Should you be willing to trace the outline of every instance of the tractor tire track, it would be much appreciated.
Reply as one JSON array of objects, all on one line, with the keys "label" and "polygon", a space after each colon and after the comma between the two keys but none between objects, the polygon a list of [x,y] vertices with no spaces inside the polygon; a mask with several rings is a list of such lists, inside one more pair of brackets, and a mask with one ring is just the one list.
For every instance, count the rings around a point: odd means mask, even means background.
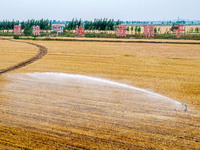
[{"label": "tractor tire track", "polygon": [[9,67],[5,69],[0,70],[0,75],[14,70],[21,68],[30,64],[38,60],[39,59],[40,59],[48,53],[48,51],[46,47],[36,44],[29,42],[23,42],[10,39],[3,38],[0,40],[6,40],[14,42],[18,42],[25,43],[31,45],[33,45],[39,48],[37,55],[34,56],[29,59],[19,63],[13,66]]}]

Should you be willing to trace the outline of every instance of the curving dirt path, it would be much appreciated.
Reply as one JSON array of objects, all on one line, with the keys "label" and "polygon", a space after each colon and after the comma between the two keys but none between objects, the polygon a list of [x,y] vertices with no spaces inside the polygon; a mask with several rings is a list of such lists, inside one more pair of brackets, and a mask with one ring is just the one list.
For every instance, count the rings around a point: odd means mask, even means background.
[{"label": "curving dirt path", "polygon": [[5,69],[0,70],[0,75],[14,70],[21,68],[38,60],[39,59],[40,59],[47,54],[48,51],[46,47],[36,44],[30,42],[26,42],[18,41],[11,39],[2,38],[1,40],[7,40],[15,42],[19,42],[28,44],[33,45],[39,48],[38,53],[38,54],[29,59],[19,63],[15,65]]}]

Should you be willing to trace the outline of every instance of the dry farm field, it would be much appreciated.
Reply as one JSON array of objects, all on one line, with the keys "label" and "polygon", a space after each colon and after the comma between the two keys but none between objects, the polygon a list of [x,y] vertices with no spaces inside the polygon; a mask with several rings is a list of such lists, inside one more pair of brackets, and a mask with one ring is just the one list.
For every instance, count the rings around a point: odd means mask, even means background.
[{"label": "dry farm field", "polygon": [[[200,44],[175,44],[173,40],[166,40],[170,43],[137,43],[136,39],[134,43],[95,41],[42,41],[44,40],[32,41],[18,40],[18,42],[7,40],[0,40],[0,71],[24,61],[37,55],[38,51],[38,47],[23,42],[30,42],[34,44],[41,45],[48,49],[48,53],[40,59],[34,61],[29,64],[15,70],[0,75],[0,149],[200,149],[200,48]],[[187,104],[187,111],[184,111],[185,107],[182,103]]]}]

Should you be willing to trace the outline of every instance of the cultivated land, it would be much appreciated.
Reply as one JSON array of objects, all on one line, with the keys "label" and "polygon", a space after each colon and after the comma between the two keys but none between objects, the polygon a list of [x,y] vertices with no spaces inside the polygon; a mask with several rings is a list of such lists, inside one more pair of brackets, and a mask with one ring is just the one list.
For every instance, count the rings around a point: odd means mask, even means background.
[{"label": "cultivated land", "polygon": [[[19,94],[19,99],[25,98],[27,101],[23,102],[17,99],[15,103],[21,109],[19,110],[13,105],[9,105],[9,96],[14,102],[13,93],[5,92],[4,86],[10,82],[6,75],[0,76],[0,92],[0,114],[1,118],[0,123],[0,147],[5,148],[15,147],[16,148],[41,148],[45,149],[52,148],[98,148],[102,149],[133,148],[143,149],[147,148],[158,149],[200,149],[200,125],[199,121],[200,97],[200,45],[182,44],[129,43],[74,41],[28,41],[48,48],[48,54],[41,59],[23,68],[13,71],[12,73],[54,72],[68,73],[73,74],[79,74],[108,79],[142,88],[160,93],[171,98],[188,104],[189,112],[166,112],[166,114],[154,114],[152,110],[146,113],[142,112],[137,114],[128,110],[121,114],[122,108],[120,107],[115,110],[113,115],[109,115],[109,119],[105,114],[101,114],[95,109],[86,113],[96,114],[85,123],[81,113],[81,109],[71,109],[64,105],[66,109],[59,107],[52,103],[45,106],[42,97],[38,102],[38,106],[28,100],[35,93],[40,94],[38,89],[32,90]],[[31,45],[10,41],[0,40],[0,56],[1,60],[0,69],[4,69],[34,56],[37,52],[37,48]],[[80,107],[81,104],[94,106],[99,108],[100,104],[95,103],[95,97],[89,101],[83,101],[80,97],[72,107]],[[109,102],[103,102],[104,107],[116,107],[116,104]],[[56,100],[59,89],[51,87],[57,93],[50,95]],[[38,114],[40,108],[48,110],[51,114],[45,113]],[[54,121],[45,121],[44,117],[54,118]],[[119,94],[115,99],[120,100],[123,96]],[[28,109],[31,105],[34,110]],[[18,92],[17,87],[13,92]],[[71,87],[73,92],[77,91]],[[108,109],[108,114],[112,114]],[[61,114],[56,114],[58,110]],[[25,125],[26,121],[30,124]],[[166,42],[174,42],[170,40]],[[20,84],[20,88],[24,88]],[[66,114],[66,110],[70,111]]]},{"label": "cultivated land", "polygon": [[[159,44],[137,43],[119,43],[75,42],[40,41],[32,41],[32,43],[36,43],[44,46],[48,48],[48,55],[43,59],[29,66],[16,71],[17,72],[60,72],[82,74],[111,79],[115,81],[122,81],[126,83],[161,93],[171,98],[197,106],[199,106],[198,98],[200,96],[198,92],[200,80],[200,45]],[[187,100],[189,96],[194,100]]]}]

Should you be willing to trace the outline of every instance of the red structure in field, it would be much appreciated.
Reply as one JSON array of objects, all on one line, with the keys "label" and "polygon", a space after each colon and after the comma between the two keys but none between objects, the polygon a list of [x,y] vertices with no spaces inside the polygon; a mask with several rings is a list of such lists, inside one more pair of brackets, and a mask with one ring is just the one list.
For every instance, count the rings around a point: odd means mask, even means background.
[{"label": "red structure in field", "polygon": [[40,26],[37,25],[36,27],[34,24],[33,29],[33,35],[36,36],[40,35]]},{"label": "red structure in field", "polygon": [[21,25],[15,25],[14,28],[14,35],[21,35]]},{"label": "red structure in field", "polygon": [[177,29],[172,30],[174,31],[178,31],[178,35],[177,38],[180,38],[181,36],[181,32],[186,30],[182,28],[185,26],[183,25],[176,25],[174,26],[179,28]]},{"label": "red structure in field", "polygon": [[56,36],[58,36],[59,31],[63,31],[62,30],[60,25],[52,25],[54,31],[58,31],[57,32]]},{"label": "red structure in field", "polygon": [[118,37],[126,37],[126,26],[124,25],[119,25],[117,26],[116,35]]},{"label": "red structure in field", "polygon": [[147,35],[150,39],[150,37],[154,37],[154,26],[149,26],[149,28],[146,24],[144,27],[144,34],[147,39]]},{"label": "red structure in field", "polygon": [[144,27],[144,35],[147,39],[147,35],[149,34],[149,28],[146,24]]},{"label": "red structure in field", "polygon": [[154,37],[154,26],[149,26],[149,37]]},{"label": "red structure in field", "polygon": [[84,29],[81,24],[78,28],[78,24],[76,27],[76,35],[79,35],[79,37],[84,37],[85,36],[84,31]]}]

